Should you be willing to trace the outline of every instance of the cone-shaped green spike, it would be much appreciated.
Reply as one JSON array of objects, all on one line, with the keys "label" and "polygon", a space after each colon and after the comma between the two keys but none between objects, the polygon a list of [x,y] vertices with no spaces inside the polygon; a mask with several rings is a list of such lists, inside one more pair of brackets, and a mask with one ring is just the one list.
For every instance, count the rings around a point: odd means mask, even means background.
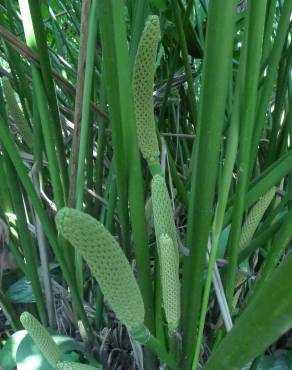
[{"label": "cone-shaped green spike", "polygon": [[173,213],[169,196],[166,184],[164,178],[160,175],[155,175],[152,180],[152,201],[154,221],[155,231],[157,241],[159,241],[160,236],[163,234],[167,234],[172,240],[174,247],[175,252],[177,256],[177,261],[179,258],[177,240],[176,230]]},{"label": "cone-shaped green spike", "polygon": [[80,335],[83,341],[84,342],[88,342],[88,337],[85,329],[83,324],[81,320],[79,320],[78,323],[78,327]]},{"label": "cone-shaped green spike", "polygon": [[8,78],[3,78],[2,81],[4,94],[7,103],[8,111],[14,122],[17,130],[20,135],[29,148],[32,148],[32,131],[27,123],[23,114],[17,103],[15,95],[9,80]]},{"label": "cone-shaped green spike", "polygon": [[138,141],[143,157],[147,159],[159,156],[159,150],[155,127],[153,104],[153,84],[155,68],[155,62],[158,43],[160,39],[160,27],[159,18],[156,16],[150,16],[147,20],[144,30],[141,37],[136,56],[133,74],[133,90],[135,113],[136,120]]},{"label": "cone-shaped green spike", "polygon": [[58,213],[56,217],[56,223],[59,231],[81,254],[86,261],[91,270],[93,275],[97,280],[104,295],[119,319],[127,326],[129,330],[138,328],[143,325],[144,319],[144,306],[141,294],[129,264],[123,252],[114,238],[102,224],[89,215],[74,209],[68,208],[63,208]]},{"label": "cone-shaped green spike", "polygon": [[252,239],[255,232],[264,214],[271,202],[274,197],[276,189],[277,188],[273,187],[264,195],[263,195],[253,207],[249,213],[246,219],[242,228],[240,242],[240,249],[243,250]]},{"label": "cone-shaped green spike", "polygon": [[28,312],[23,312],[20,317],[20,320],[23,326],[31,337],[40,351],[52,367],[56,367],[57,363],[62,360],[62,354],[59,348],[54,341],[46,329],[42,326],[40,322],[36,319]]},{"label": "cone-shaped green spike", "polygon": [[163,303],[166,319],[167,320],[170,333],[176,330],[178,326],[180,318],[180,293],[179,270],[179,265],[172,240],[168,235],[162,234],[159,239],[160,261],[160,267],[162,290]]},{"label": "cone-shaped green spike", "polygon": [[[248,215],[246,219],[242,228],[239,247],[241,251],[250,243],[257,228],[265,212],[266,211],[275,195],[276,189],[277,188],[273,187],[264,195],[259,199],[257,203],[253,206]],[[241,293],[241,289],[238,289],[234,296],[233,301],[233,306],[236,307],[238,301]],[[245,281],[246,277],[240,275],[237,279],[236,285],[239,287]]]}]

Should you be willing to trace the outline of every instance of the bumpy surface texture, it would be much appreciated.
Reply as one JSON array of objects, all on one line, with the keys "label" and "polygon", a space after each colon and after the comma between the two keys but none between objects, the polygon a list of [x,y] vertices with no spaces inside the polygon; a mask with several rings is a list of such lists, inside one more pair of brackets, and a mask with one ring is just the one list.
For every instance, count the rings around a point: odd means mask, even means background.
[{"label": "bumpy surface texture", "polygon": [[78,327],[81,338],[83,342],[87,342],[88,341],[88,337],[85,329],[83,324],[81,320],[79,320],[78,323]]},{"label": "bumpy surface texture", "polygon": [[139,146],[143,156],[146,159],[153,157],[157,157],[159,154],[159,150],[157,138],[155,130],[155,124],[153,106],[153,84],[155,69],[155,63],[158,43],[160,39],[160,29],[159,18],[156,16],[150,16],[147,20],[144,30],[141,37],[136,56],[133,74],[133,89],[135,113]]},{"label": "bumpy surface texture", "polygon": [[89,365],[77,363],[64,361],[65,362],[59,362],[57,365],[57,369],[60,370],[96,370],[98,369]]},{"label": "bumpy surface texture", "polygon": [[163,303],[166,319],[168,323],[170,333],[176,330],[178,326],[180,318],[180,293],[179,270],[179,265],[172,240],[168,235],[162,234],[159,239],[160,259],[160,268],[162,289]]},{"label": "bumpy surface texture", "polygon": [[42,326],[38,320],[33,317],[30,313],[25,312],[20,316],[20,320],[23,326],[31,337],[45,358],[46,358],[50,365],[55,368],[58,362],[62,360],[62,354],[59,348],[54,341],[46,329]]},{"label": "bumpy surface texture", "polygon": [[143,325],[144,319],[144,306],[141,294],[129,264],[123,252],[114,238],[103,225],[88,214],[69,208],[64,208],[57,213],[56,222],[59,231],[81,254],[86,261],[91,270],[93,275],[97,280],[104,295],[107,300],[119,319],[127,326],[129,330],[134,329]]},{"label": "bumpy surface texture", "polygon": [[174,219],[173,212],[169,195],[165,181],[163,177],[159,175],[155,175],[152,180],[152,201],[154,221],[155,231],[157,241],[159,241],[160,236],[163,234],[167,234],[172,240],[174,247],[175,253],[177,257],[177,261],[179,258],[177,240],[176,229]]},{"label": "bumpy surface texture", "polygon": [[32,148],[32,132],[25,119],[24,116],[17,103],[15,95],[9,80],[7,78],[3,78],[2,80],[3,88],[4,93],[9,113],[13,119],[14,122],[16,126],[16,128],[18,132],[23,139],[26,144],[29,148]]},{"label": "bumpy surface texture", "polygon": [[253,207],[249,213],[246,219],[242,228],[240,242],[240,250],[244,249],[252,239],[255,232],[264,214],[271,202],[274,197],[276,189],[277,188],[273,187],[261,198],[259,200]]},{"label": "bumpy surface texture", "polygon": [[[258,228],[259,224],[275,195],[276,189],[277,188],[273,187],[263,196],[259,199],[257,203],[253,206],[248,215],[243,225],[241,232],[240,242],[239,247],[242,251],[251,241],[257,228]],[[241,293],[241,289],[237,289],[233,299],[233,306],[236,307]],[[244,283],[246,279],[246,275],[238,275],[236,286],[240,288],[240,286]],[[248,270],[244,264],[242,264],[240,268],[248,272]],[[247,264],[247,262],[244,263]]]}]

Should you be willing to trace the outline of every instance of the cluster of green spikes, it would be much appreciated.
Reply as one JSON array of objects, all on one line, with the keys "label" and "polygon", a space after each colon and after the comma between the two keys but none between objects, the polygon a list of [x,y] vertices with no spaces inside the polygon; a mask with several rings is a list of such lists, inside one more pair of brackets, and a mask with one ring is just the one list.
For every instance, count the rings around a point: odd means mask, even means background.
[{"label": "cluster of green spikes", "polygon": [[[152,186],[152,200],[154,221],[161,275],[162,297],[164,311],[170,334],[176,330],[179,324],[180,314],[179,265],[179,258],[175,224],[170,199],[159,161],[159,148],[156,134],[153,107],[153,84],[157,46],[160,38],[160,28],[158,16],[149,16],[138,49],[135,62],[133,77],[133,87],[138,140],[142,155],[149,161],[154,162],[159,171],[153,175]],[[102,291],[105,299],[114,311],[119,319],[128,329],[131,336],[139,342],[152,347],[155,341],[156,349],[159,353],[159,345],[144,325],[144,305],[140,291],[130,266],[122,250],[115,239],[101,223],[89,215],[77,210],[69,208],[62,208],[56,216],[56,223],[59,233],[75,247],[88,264]],[[164,354],[158,353],[161,358]]]},{"label": "cluster of green spikes", "polygon": [[[136,126],[139,146],[142,155],[147,162],[152,176],[151,187],[152,208],[159,266],[162,304],[170,336],[178,330],[180,322],[180,283],[179,274],[180,260],[176,228],[173,209],[165,178],[160,161],[159,141],[156,132],[155,119],[153,109],[153,85],[157,48],[160,38],[160,25],[158,16],[150,16],[147,20],[138,48],[133,71],[133,90]],[[113,310],[118,318],[127,328],[132,338],[155,351],[163,362],[168,363],[172,369],[172,359],[160,349],[157,339],[152,336],[144,323],[145,310],[141,293],[130,265],[120,246],[112,234],[106,229],[104,225],[88,214],[72,208],[65,207],[59,210],[55,219],[58,231],[83,257],[100,287],[106,301]],[[62,353],[45,328],[30,314],[26,312],[21,315],[21,322],[51,366],[56,369],[63,370],[93,370],[93,366],[64,361]],[[272,188],[251,210],[242,228],[240,244],[240,249],[244,249],[252,238],[265,212],[275,195],[275,188]],[[30,146],[30,138],[29,126],[25,125],[24,117],[17,104],[14,93],[9,81],[3,81],[5,97],[12,114],[14,110],[14,121],[18,123],[18,130],[22,131],[22,135],[27,145]],[[236,307],[238,295],[233,303]]]},{"label": "cluster of green spikes", "polygon": [[163,307],[170,334],[171,334],[178,328],[180,317],[180,295],[179,272],[179,255],[175,223],[170,199],[162,169],[160,165],[159,158],[160,153],[157,139],[153,106],[153,84],[155,68],[155,63],[158,43],[160,39],[160,25],[158,16],[150,16],[147,21],[143,32],[141,38],[136,56],[133,75],[133,90],[136,122],[139,147],[143,156],[147,161],[153,177],[151,185],[153,213],[156,238],[160,268]]}]

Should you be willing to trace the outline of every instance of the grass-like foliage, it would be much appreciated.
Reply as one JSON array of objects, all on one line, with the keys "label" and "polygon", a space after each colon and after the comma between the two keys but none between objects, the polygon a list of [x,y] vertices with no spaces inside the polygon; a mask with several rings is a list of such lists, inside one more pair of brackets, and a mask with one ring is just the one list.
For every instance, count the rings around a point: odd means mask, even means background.
[{"label": "grass-like foliage", "polygon": [[[0,5],[0,306],[6,319],[3,332],[12,334],[24,327],[50,365],[56,369],[118,369],[225,370],[258,369],[257,363],[272,362],[279,350],[287,360],[292,326],[291,266],[292,211],[292,139],[291,74],[292,40],[291,26],[292,0],[224,0],[224,7],[221,0],[82,0],[2,0]],[[71,336],[75,351],[64,356],[45,328]]]}]

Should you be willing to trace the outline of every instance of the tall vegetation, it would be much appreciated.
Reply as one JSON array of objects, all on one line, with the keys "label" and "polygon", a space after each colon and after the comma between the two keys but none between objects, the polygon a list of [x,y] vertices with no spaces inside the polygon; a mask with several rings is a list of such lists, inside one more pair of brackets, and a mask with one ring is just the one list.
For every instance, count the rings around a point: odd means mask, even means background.
[{"label": "tall vegetation", "polygon": [[[258,364],[278,362],[273,354],[279,338],[289,338],[292,325],[291,255],[292,221],[292,116],[291,93],[292,39],[291,26],[292,0],[225,0],[223,5],[221,0],[70,0],[0,0],[0,260],[1,266],[0,303],[9,333],[16,335],[24,327],[49,369],[158,369],[160,365],[172,370],[264,369]],[[71,338],[71,350],[63,350],[53,338],[57,332]],[[19,365],[17,353],[10,358],[15,367]],[[17,351],[24,351],[20,341]],[[26,291],[17,297],[16,290]]]}]

